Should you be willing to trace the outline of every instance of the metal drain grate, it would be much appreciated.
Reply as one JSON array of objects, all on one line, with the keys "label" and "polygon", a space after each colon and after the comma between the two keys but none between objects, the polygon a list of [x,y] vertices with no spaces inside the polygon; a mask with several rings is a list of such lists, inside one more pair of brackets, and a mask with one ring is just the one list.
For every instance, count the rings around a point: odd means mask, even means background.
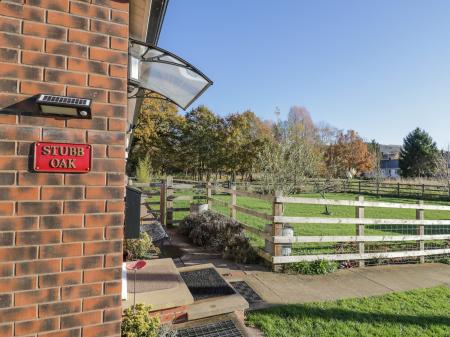
[{"label": "metal drain grate", "polygon": [[182,329],[178,330],[177,337],[244,337],[238,329],[235,324],[231,319],[226,321],[217,322],[215,323],[211,323],[195,327]]},{"label": "metal drain grate", "polygon": [[261,297],[244,281],[237,281],[233,282],[230,282],[230,283],[236,291],[250,303],[254,303],[261,302],[263,301]]},{"label": "metal drain grate", "polygon": [[210,298],[222,296],[235,294],[235,292],[214,268],[207,268],[203,269],[197,270],[192,271],[182,272],[180,274],[192,295],[195,301]]}]

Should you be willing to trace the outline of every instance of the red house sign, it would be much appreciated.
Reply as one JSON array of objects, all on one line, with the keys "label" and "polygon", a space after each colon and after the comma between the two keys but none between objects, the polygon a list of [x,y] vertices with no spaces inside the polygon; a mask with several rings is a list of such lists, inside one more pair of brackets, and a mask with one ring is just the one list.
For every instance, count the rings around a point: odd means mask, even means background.
[{"label": "red house sign", "polygon": [[34,170],[40,172],[55,172],[78,173],[85,173],[91,171],[91,145],[85,144],[72,144],[64,143],[42,142],[37,142],[34,146]]}]

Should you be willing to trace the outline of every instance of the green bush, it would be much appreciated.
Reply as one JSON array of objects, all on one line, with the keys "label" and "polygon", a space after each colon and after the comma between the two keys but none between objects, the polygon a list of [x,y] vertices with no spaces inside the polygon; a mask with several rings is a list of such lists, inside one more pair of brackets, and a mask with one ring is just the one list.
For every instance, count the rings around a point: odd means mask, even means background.
[{"label": "green bush", "polygon": [[316,260],[312,262],[302,262],[292,263],[285,265],[285,271],[290,272],[308,275],[314,275],[325,274],[333,272],[337,270],[338,266],[338,262],[334,261]]},{"label": "green bush", "polygon": [[139,239],[126,239],[124,243],[124,249],[127,260],[131,260],[144,259],[149,257],[150,255],[158,253],[158,249],[154,246],[150,237],[147,233],[141,231]]},{"label": "green bush", "polygon": [[122,319],[122,323],[121,332],[122,337],[158,337],[158,333],[160,329],[160,323],[159,318],[149,316],[149,312],[152,307],[142,304],[137,304],[125,310],[124,311],[124,315]]},{"label": "green bush", "polygon": [[151,177],[151,163],[149,157],[146,157],[142,159],[139,159],[137,164],[136,171],[136,178],[139,183],[150,183]]},{"label": "green bush", "polygon": [[224,258],[229,258],[240,263],[251,263],[256,261],[257,255],[249,241],[244,235],[243,228],[239,223],[223,215],[209,211],[198,214],[192,214],[184,218],[180,224],[179,229],[181,233],[189,237],[193,243],[199,246],[206,247],[222,253]]}]

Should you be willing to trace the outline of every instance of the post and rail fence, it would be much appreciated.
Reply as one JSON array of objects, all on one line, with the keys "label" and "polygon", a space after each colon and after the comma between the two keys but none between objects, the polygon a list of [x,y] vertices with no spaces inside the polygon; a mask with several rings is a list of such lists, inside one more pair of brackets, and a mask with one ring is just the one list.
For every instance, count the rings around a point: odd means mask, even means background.
[{"label": "post and rail fence", "polygon": [[[366,261],[381,260],[389,261],[403,259],[412,259],[423,263],[427,257],[440,256],[450,256],[450,206],[425,204],[422,200],[414,204],[376,201],[366,201],[363,196],[358,196],[353,200],[339,200],[286,196],[279,193],[272,195],[265,195],[237,189],[235,185],[173,179],[169,176],[160,183],[160,221],[165,225],[170,226],[180,222],[173,219],[176,212],[188,212],[190,207],[174,207],[174,203],[178,200],[194,201],[196,197],[192,193],[188,196],[174,195],[174,191],[192,190],[201,187],[204,198],[213,212],[221,207],[221,213],[239,222],[245,231],[261,239],[264,243],[264,247],[257,247],[259,256],[271,264],[274,270],[280,270],[282,265],[296,262],[320,260],[337,261],[351,261],[360,266],[364,266]],[[286,215],[286,208],[289,204],[353,207],[355,211],[355,218],[322,216],[316,217]],[[325,225],[330,226],[353,226],[354,235],[331,235],[327,234],[314,235],[294,232],[297,225],[309,228]],[[391,209],[416,211],[415,219],[368,218],[365,209]],[[268,213],[238,204],[239,198],[252,198],[272,205],[272,213]],[[429,220],[425,218],[425,211],[449,212],[449,216],[442,220]],[[241,214],[260,220],[265,226],[249,225],[239,218]],[[323,245],[331,245],[331,250],[323,250]],[[302,246],[315,249],[302,251]]]}]

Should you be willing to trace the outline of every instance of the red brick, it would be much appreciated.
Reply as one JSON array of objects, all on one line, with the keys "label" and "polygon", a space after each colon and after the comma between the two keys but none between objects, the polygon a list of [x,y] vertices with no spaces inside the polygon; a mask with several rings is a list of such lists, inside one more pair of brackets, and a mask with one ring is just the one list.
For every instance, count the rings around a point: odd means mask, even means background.
[{"label": "red brick", "polygon": [[8,277],[13,275],[14,271],[14,264],[12,263],[0,263],[0,277]]},{"label": "red brick", "polygon": [[67,33],[67,29],[65,28],[54,26],[49,26],[48,24],[42,23],[30,22],[24,21],[23,30],[23,34],[41,37],[44,38],[48,38],[62,40],[66,40]]},{"label": "red brick", "polygon": [[125,175],[120,173],[108,173],[107,176],[107,185],[112,186],[124,186],[125,184]]},{"label": "red brick", "polygon": [[91,31],[109,35],[114,36],[125,38],[128,38],[128,27],[127,25],[115,24],[115,23],[96,20],[91,20],[91,25],[90,29]]},{"label": "red brick", "polygon": [[127,25],[129,20],[129,16],[128,12],[127,12],[112,10],[111,14],[111,18],[113,22]]},{"label": "red brick", "polygon": [[103,6],[119,10],[128,12],[129,8],[129,1],[125,1],[107,0],[94,0],[91,2],[97,5]]},{"label": "red brick", "polygon": [[125,79],[114,78],[106,76],[94,75],[90,75],[89,78],[89,86],[94,87],[106,89],[113,90],[125,91],[127,83]]},{"label": "red brick", "polygon": [[76,313],[81,311],[81,302],[77,300],[75,301],[60,302],[45,304],[39,304],[39,318],[46,317],[62,315]]},{"label": "red brick", "polygon": [[62,119],[57,119],[53,116],[20,116],[19,120],[21,125],[30,125],[41,126],[43,125],[57,127],[64,127],[66,122]]},{"label": "red brick", "polygon": [[18,81],[17,80],[5,79],[0,82],[0,91],[4,92],[8,92],[15,93],[17,92],[18,85]]},{"label": "red brick", "polygon": [[16,217],[0,218],[0,231],[13,231],[28,230],[37,228],[38,224],[38,217],[22,217],[14,216]]},{"label": "red brick", "polygon": [[115,77],[126,78],[128,75],[128,70],[126,66],[112,65],[110,65],[110,75]]},{"label": "red brick", "polygon": [[[106,104],[94,102],[91,107],[93,112],[97,116],[109,117],[118,118],[126,118],[127,114],[127,107],[122,105],[116,105]],[[103,89],[99,89],[97,90],[101,90]]]},{"label": "red brick", "polygon": [[0,19],[0,31],[3,31],[13,33],[20,33],[21,23],[22,22],[18,19],[5,17],[3,15]]},{"label": "red brick", "polygon": [[104,315],[103,318],[104,322],[117,321],[122,319],[122,309],[120,308],[116,308],[112,309],[107,309],[104,311]]},{"label": "red brick", "polygon": [[129,40],[116,37],[111,37],[111,48],[114,49],[118,50],[127,51],[128,49],[128,41]]},{"label": "red brick", "polygon": [[95,18],[107,20],[109,19],[109,9],[103,7],[97,6],[90,4],[78,2],[71,2],[70,7],[70,12],[74,14]]},{"label": "red brick", "polygon": [[2,187],[2,193],[0,193],[0,200],[16,200],[14,201],[23,200],[37,200],[39,195],[39,192],[37,187]]},{"label": "red brick", "polygon": [[107,240],[112,240],[123,239],[123,227],[107,227],[106,230],[105,236]]},{"label": "red brick", "polygon": [[6,115],[0,115],[0,124],[16,124],[17,122],[17,116],[15,115],[10,115],[4,114]]},{"label": "red brick", "polygon": [[52,94],[57,95],[64,95],[65,89],[63,84],[54,84],[39,82],[23,81],[21,82],[20,91],[21,93],[30,95],[34,95],[42,93]]},{"label": "red brick", "polygon": [[61,232],[56,230],[49,230],[45,231],[41,230],[40,231],[36,231],[18,232],[16,235],[16,245],[32,245],[53,244],[61,242]]},{"label": "red brick", "polygon": [[104,254],[121,252],[122,250],[122,241],[106,241],[102,242],[90,242],[84,243],[84,251],[86,255],[91,255]]},{"label": "red brick", "polygon": [[[0,91],[0,102],[2,102],[1,106],[5,108],[12,108],[13,110],[17,108],[16,104],[19,104],[28,99],[29,99],[29,97],[25,95],[19,94],[5,93],[1,93]],[[3,110],[6,112],[9,110],[7,109]],[[1,68],[1,63],[0,65],[0,70]]]},{"label": "red brick", "polygon": [[63,242],[67,242],[92,241],[102,240],[103,238],[103,229],[101,228],[89,228],[87,229],[83,229],[65,230],[63,233]]},{"label": "red brick", "polygon": [[42,9],[28,6],[24,6],[5,2],[0,2],[0,13],[5,16],[10,17],[14,17],[16,18],[29,20],[33,21],[44,22],[45,16],[45,11]]},{"label": "red brick", "polygon": [[123,159],[94,159],[93,162],[92,171],[97,172],[102,172],[106,171],[113,172],[124,172],[125,166],[125,160]]},{"label": "red brick", "polygon": [[124,119],[116,119],[110,118],[108,121],[108,130],[113,131],[122,131],[122,132],[126,131],[127,123],[128,122]]},{"label": "red brick", "polygon": [[[67,95],[82,98],[89,98],[96,101],[106,102],[107,100],[107,91],[102,89],[98,89],[88,88],[79,87],[67,86]],[[95,116],[95,110],[93,110]]]},{"label": "red brick", "polygon": [[0,325],[0,336],[8,337],[12,337],[13,335],[13,324],[6,324],[4,325]]},{"label": "red brick", "polygon": [[55,330],[59,328],[59,318],[49,318],[51,319],[38,320],[19,322],[15,324],[15,335],[19,336],[24,335],[36,333],[48,331]]},{"label": "red brick", "polygon": [[[98,227],[115,226],[119,226],[123,225],[123,214],[118,213],[120,214],[90,214],[86,215],[86,222],[85,226],[88,227]],[[123,203],[123,199],[121,202]]]},{"label": "red brick", "polygon": [[[6,216],[13,215],[14,211],[14,202],[0,202],[0,216]],[[1,164],[0,162],[0,166],[1,168]]]},{"label": "red brick", "polygon": [[84,283],[92,283],[97,282],[112,281],[121,279],[122,268],[112,268],[110,269],[97,269],[89,270],[84,272],[84,277],[83,279]]},{"label": "red brick", "polygon": [[120,267],[122,266],[123,258],[123,254],[121,253],[119,254],[114,254],[106,255],[105,258],[105,266],[106,268],[111,267]]},{"label": "red brick", "polygon": [[0,248],[0,262],[22,261],[35,259],[37,256],[37,247],[9,247],[7,248]]},{"label": "red brick", "polygon": [[107,153],[109,158],[125,158],[125,146],[117,145],[109,145],[108,148]]},{"label": "red brick", "polygon": [[22,321],[32,319],[37,317],[37,311],[35,306],[30,306],[32,307],[23,307],[6,309],[0,310],[0,323],[4,323],[12,321],[16,322],[18,321]]},{"label": "red brick", "polygon": [[67,0],[25,0],[28,5],[40,7],[52,10],[65,11],[65,12],[69,11],[69,1]]},{"label": "red brick", "polygon": [[[101,282],[96,284],[85,284],[73,286],[65,287],[62,288],[62,300],[74,299],[78,299],[87,297],[98,296],[102,294],[102,286]],[[83,308],[84,311],[87,311],[86,308]]]},{"label": "red brick", "polygon": [[54,214],[58,214],[62,212],[62,206],[61,202],[49,201],[37,201],[33,202],[18,202],[18,212],[17,210],[18,215],[39,215]]},{"label": "red brick", "polygon": [[60,12],[57,12],[49,11],[47,15],[47,22],[51,24],[54,24],[62,26],[86,30],[88,27],[88,19],[87,19],[83,17]]},{"label": "red brick", "polygon": [[64,330],[59,330],[55,332],[51,332],[42,334],[39,334],[39,337],[80,337],[81,335],[81,328],[74,328],[76,329]]},{"label": "red brick", "polygon": [[[12,142],[4,141],[0,141],[0,155],[14,155],[16,146],[15,147],[15,142],[11,141]],[[7,81],[6,79],[5,81]]]},{"label": "red brick", "polygon": [[82,255],[82,243],[71,243],[69,244],[52,245],[46,246],[40,246],[39,257],[40,259],[51,258],[69,257],[80,256]]},{"label": "red brick", "polygon": [[32,261],[20,262],[16,263],[16,275],[19,276],[36,274],[55,273],[61,271],[61,263],[60,259],[53,259],[49,260],[42,260]]},{"label": "red brick", "polygon": [[39,173],[23,172],[19,172],[18,179],[19,185],[61,185],[63,182],[63,175],[55,173]]},{"label": "red brick", "polygon": [[61,329],[65,329],[74,327],[79,326],[85,326],[97,324],[102,322],[102,312],[100,311],[96,311],[92,312],[89,312],[61,317]]},{"label": "red brick", "polygon": [[84,187],[69,187],[65,186],[57,187],[53,187],[43,186],[41,193],[42,197],[40,198],[43,200],[61,200],[82,199],[84,196]]},{"label": "red brick", "polygon": [[86,45],[107,48],[108,46],[109,41],[108,36],[89,32],[70,29],[69,31],[68,40],[70,42],[74,42]]},{"label": "red brick", "polygon": [[119,295],[112,295],[110,296],[104,296],[92,298],[87,298],[83,299],[83,310],[86,311],[93,310],[102,309],[120,306],[121,304],[121,296]]},{"label": "red brick", "polygon": [[45,72],[44,77],[45,81],[61,83],[75,85],[79,85],[81,86],[86,84],[87,79],[87,75],[85,74],[76,73],[68,71],[62,71],[58,70],[46,69]]},{"label": "red brick", "polygon": [[121,92],[111,91],[109,93],[109,97],[108,102],[114,104],[126,104],[127,102],[127,96],[125,92]]},{"label": "red brick", "polygon": [[0,172],[0,185],[4,186],[7,185],[14,185],[15,181],[15,172]]},{"label": "red brick", "polygon": [[121,294],[122,289],[122,285],[121,281],[113,281],[115,282],[111,282],[105,283],[105,294],[108,295],[117,294]]},{"label": "red brick", "polygon": [[92,129],[97,130],[106,130],[107,123],[105,118],[100,118],[94,117],[91,119],[71,119],[67,120],[67,127],[72,128]]},{"label": "red brick", "polygon": [[[36,37],[12,34],[4,32],[0,32],[0,45],[4,48],[10,48],[30,50],[39,51],[43,51],[44,39]],[[2,4],[0,1],[0,6]]]},{"label": "red brick", "polygon": [[52,288],[50,289],[44,289],[27,291],[15,293],[15,306],[25,306],[27,305],[43,303],[57,301],[59,300],[59,288]]},{"label": "red brick", "polygon": [[34,128],[30,127],[15,126],[7,125],[0,125],[0,139],[17,140],[21,140],[36,141],[40,140],[40,134],[39,129]]},{"label": "red brick", "polygon": [[2,47],[0,50],[0,62],[17,62],[19,53],[18,52],[17,50],[4,48]]},{"label": "red brick", "polygon": [[45,51],[49,53],[74,57],[82,58],[86,58],[88,54],[87,51],[87,46],[80,45],[72,43],[67,43],[54,40],[47,40],[46,43]]},{"label": "red brick", "polygon": [[124,145],[125,143],[125,133],[123,132],[106,132],[102,131],[88,130],[88,142],[91,144],[97,144],[120,145]]},{"label": "red brick", "polygon": [[0,246],[12,246],[14,243],[14,233],[12,232],[0,232]]},{"label": "red brick", "polygon": [[68,272],[62,272],[54,274],[40,275],[39,278],[39,288],[57,287],[64,286],[79,284],[81,283],[82,275],[81,271],[72,271]]},{"label": "red brick", "polygon": [[[0,76],[3,78],[25,79],[30,80],[35,80],[37,81],[42,79],[43,75],[43,71],[39,68],[20,65],[14,64],[0,64]],[[4,107],[4,103],[2,100],[2,104]]]},{"label": "red brick", "polygon": [[83,226],[83,215],[59,215],[55,216],[49,215],[51,216],[41,216],[40,225],[40,229],[55,229],[64,228],[62,229],[71,228],[79,228]]},{"label": "red brick", "polygon": [[83,130],[63,129],[56,129],[44,128],[42,132],[42,141],[59,142],[82,143],[84,143],[86,139],[85,134],[87,133]]},{"label": "red brick", "polygon": [[100,268],[103,266],[103,257],[101,256],[83,256],[85,257],[65,258],[63,260],[63,271],[78,270],[82,270]]},{"label": "red brick", "polygon": [[98,201],[65,201],[64,206],[64,213],[99,213],[104,211],[105,206],[105,202],[100,200]]},{"label": "red brick", "polygon": [[68,58],[68,69],[71,70],[89,73],[108,74],[108,65],[104,63],[100,62],[93,61],[81,59],[72,58]]},{"label": "red brick", "polygon": [[93,185],[97,186],[106,184],[106,174],[104,173],[94,173],[90,173],[81,175],[79,174],[66,174],[65,179],[66,186],[67,185]]},{"label": "red brick", "polygon": [[92,146],[93,158],[105,158],[106,156],[106,145],[102,144],[95,144]]},{"label": "red brick", "polygon": [[107,203],[107,212],[124,212],[124,207],[125,205],[123,200],[108,200]]},{"label": "red brick", "polygon": [[91,47],[90,50],[89,58],[93,60],[102,61],[110,63],[114,63],[118,64],[127,65],[128,61],[128,54],[122,51],[116,51],[107,49]]},{"label": "red brick", "polygon": [[10,292],[24,290],[28,290],[35,289],[36,287],[36,277],[16,277],[14,278],[4,278],[0,279],[0,293],[6,292]]},{"label": "red brick", "polygon": [[117,336],[120,335],[120,329],[121,323],[119,322],[115,322],[111,323],[107,323],[105,324],[86,327],[83,328],[83,337],[113,336]]}]

